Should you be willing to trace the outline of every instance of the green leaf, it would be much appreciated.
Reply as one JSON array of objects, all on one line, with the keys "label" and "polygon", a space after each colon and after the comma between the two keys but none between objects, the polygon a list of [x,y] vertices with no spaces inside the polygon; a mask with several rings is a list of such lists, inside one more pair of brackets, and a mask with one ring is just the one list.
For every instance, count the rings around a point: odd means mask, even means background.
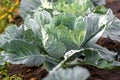
[{"label": "green leaf", "polygon": [[112,65],[115,66],[120,66],[120,61],[114,61]]},{"label": "green leaf", "polygon": [[85,39],[83,44],[81,45],[85,46],[88,42],[88,44],[92,43],[90,44],[95,44],[97,41],[102,35],[106,28],[107,27],[111,24],[112,21],[110,17],[109,16],[110,14],[108,13],[111,13],[109,9],[107,13],[103,15],[97,14],[92,13],[90,14],[86,17],[87,19],[87,28],[86,26],[87,30],[87,31]]},{"label": "green leaf", "polygon": [[79,50],[71,50],[65,53],[64,58],[64,60],[59,63],[54,69],[53,67],[53,71],[58,70],[60,68],[65,66],[67,62],[71,63],[69,62],[72,61],[76,58],[80,56],[77,55],[80,55],[78,54],[84,50],[85,49],[81,49]]},{"label": "green leaf", "polygon": [[96,8],[95,6],[94,13],[101,14],[105,14],[107,12],[107,8],[103,6],[97,6]]},{"label": "green leaf", "polygon": [[59,39],[57,40],[61,41],[61,43],[63,43],[66,49],[66,51],[73,49],[76,49],[77,48],[78,50],[79,46],[78,45],[80,44],[76,44],[72,39],[72,35],[74,40],[74,34],[72,32],[67,26],[60,25],[58,26],[54,27],[51,26],[50,30],[49,28],[49,34],[53,35],[53,36],[57,38],[55,39]]},{"label": "green leaf", "polygon": [[89,44],[88,46],[95,49],[95,50],[99,51],[100,54],[102,58],[108,61],[114,61],[115,60],[115,56],[118,54],[112,51],[109,51],[107,48],[99,46],[100,45],[94,44]]},{"label": "green leaf", "polygon": [[33,10],[34,10],[39,7],[41,3],[40,0],[21,0],[20,7],[20,11],[19,9],[20,15],[24,18],[25,18],[27,14],[33,14]]},{"label": "green leaf", "polygon": [[100,59],[98,63],[98,67],[103,68],[109,68],[113,66],[113,64],[112,66],[113,61],[109,61],[102,59]]},{"label": "green leaf", "polygon": [[46,57],[46,61],[44,62],[43,67],[48,71],[52,70],[59,62],[57,58],[57,60],[52,59],[48,57]]},{"label": "green leaf", "polygon": [[100,46],[96,44],[97,40],[103,35],[104,31],[107,32],[104,30],[107,30],[110,26],[110,25],[114,19],[114,17],[111,11],[112,10],[108,10],[108,12],[107,13],[103,15],[94,14],[87,15],[90,16],[91,15],[91,17],[88,17],[88,22],[89,26],[87,26],[87,33],[85,41],[85,44],[84,42],[82,47],[87,48],[92,48],[97,51],[99,52],[99,54],[101,57],[102,58],[108,61],[114,61],[115,60],[115,56],[118,54],[112,51],[110,51],[106,48]]},{"label": "green leaf", "polygon": [[70,36],[71,34],[71,39],[78,45],[79,49],[80,47],[83,42],[85,38],[86,32],[86,19],[82,17],[77,17],[79,18],[76,18],[74,26],[74,30],[72,32],[71,30]]},{"label": "green leaf", "polygon": [[105,3],[105,0],[90,0],[94,3],[95,7],[97,5],[105,5],[106,1]]},{"label": "green leaf", "polygon": [[39,66],[44,62],[45,58],[43,55],[41,55],[37,47],[33,44],[31,44],[25,41],[19,40],[13,40],[11,41],[6,43],[3,47],[4,51],[4,55],[7,56],[8,56],[7,61],[14,64],[24,64],[30,66],[35,66],[33,65]]},{"label": "green leaf", "polygon": [[48,76],[42,80],[87,80],[88,76],[89,78],[89,74],[88,70],[85,69],[80,67],[75,67],[72,69],[58,69],[60,70],[50,72]]},{"label": "green leaf", "polygon": [[[48,9],[52,9],[53,7],[52,2],[54,2],[54,0],[40,0],[41,2],[42,9],[43,8]],[[55,0],[55,1],[56,1],[57,0]],[[51,2],[50,3],[50,1],[51,1]]]},{"label": "green leaf", "polygon": [[66,1],[62,0],[64,1],[59,1],[59,2],[55,4],[55,7],[57,10],[62,12],[63,10],[63,12],[75,14],[77,16],[84,16],[90,12],[88,11],[93,11],[91,10],[95,7],[94,6],[90,0],[83,0],[85,1],[81,0],[75,0],[70,2]]},{"label": "green leaf", "polygon": [[0,47],[1,47],[8,41],[16,39],[20,39],[24,38],[23,33],[24,29],[21,27],[18,28],[17,26],[13,25],[11,26],[10,26],[6,28],[4,33],[0,35]]},{"label": "green leaf", "polygon": [[6,59],[7,61],[7,56],[3,56],[5,55],[2,50],[0,53],[0,66],[3,65],[5,65]]},{"label": "green leaf", "polygon": [[57,38],[53,35],[50,34],[44,31],[46,30],[42,29],[42,36],[43,34],[42,42],[43,40],[43,45],[48,54],[51,56],[59,59],[60,58],[63,56],[66,50],[65,46],[64,45],[61,41],[57,40]]},{"label": "green leaf", "polygon": [[[112,39],[112,40],[116,40],[120,42],[120,37],[119,37],[120,35],[119,31],[120,29],[120,25],[119,27],[120,23],[120,20],[116,18],[111,21],[113,21],[111,25],[108,27],[107,28],[103,35],[103,37],[108,37]],[[109,16],[111,16],[115,17],[114,16],[113,14],[111,15]]]},{"label": "green leaf", "polygon": [[29,29],[24,32],[24,33],[26,40],[26,41],[30,42],[34,41],[35,37],[34,38],[34,34],[32,30],[33,29]]},{"label": "green leaf", "polygon": [[57,26],[61,24],[68,27],[68,28],[73,30],[75,20],[76,16],[72,14],[68,13],[62,13],[54,17],[52,21],[53,23],[53,25],[54,23],[56,27]]},{"label": "green leaf", "polygon": [[43,40],[42,38],[44,47],[48,54],[50,54],[50,55],[58,58],[63,57],[64,53],[72,49],[79,49],[85,38],[86,30],[86,24],[85,26],[86,21],[85,18],[81,17],[79,17],[73,22],[75,22],[73,26],[72,25],[73,29],[71,29],[70,30],[69,25],[63,26],[65,25],[59,24],[61,25],[55,26],[54,24],[50,24],[43,26],[45,27],[41,29]]},{"label": "green leaf", "polygon": [[34,14],[34,18],[37,23],[41,26],[45,26],[43,25],[48,24],[51,22],[51,14],[45,10],[40,9],[36,9]]},{"label": "green leaf", "polygon": [[34,19],[29,15],[27,15],[26,19],[25,17],[24,25],[24,29],[25,31],[31,29],[33,31],[30,31],[34,34],[28,34],[35,37],[41,39],[41,32],[40,34],[41,25],[38,24],[35,20],[36,19]]},{"label": "green leaf", "polygon": [[[79,17],[75,19],[75,21],[71,20],[71,19],[71,18],[67,18],[67,20],[66,19],[64,19],[61,21],[65,23],[62,23],[55,27],[55,25],[52,29],[52,26],[49,31],[50,31],[51,34],[57,37],[58,40],[59,38],[61,42],[64,43],[65,47],[66,46],[67,51],[73,49],[79,49],[85,38],[86,30],[86,19],[83,17]],[[71,27],[71,29],[69,25],[65,25],[69,23],[72,23]],[[69,19],[72,21],[70,21],[68,19]]]},{"label": "green leaf", "polygon": [[101,57],[97,51],[90,49],[85,49],[83,52],[85,57],[84,61],[86,64],[97,65],[99,60],[101,59]]}]

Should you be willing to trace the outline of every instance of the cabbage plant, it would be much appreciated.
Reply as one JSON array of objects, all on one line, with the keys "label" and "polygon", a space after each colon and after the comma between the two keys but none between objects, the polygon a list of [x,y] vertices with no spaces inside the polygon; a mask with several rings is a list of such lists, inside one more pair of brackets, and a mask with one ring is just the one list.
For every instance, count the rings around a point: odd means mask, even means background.
[{"label": "cabbage plant", "polygon": [[[2,50],[0,56],[0,65],[3,65],[6,61],[11,63],[14,64],[24,64],[28,66],[39,66],[43,64],[44,67],[49,70],[55,67],[53,70],[56,70],[62,67],[69,66],[67,65],[84,64],[88,64],[103,68],[112,66],[113,64],[118,65],[114,63],[120,63],[117,61],[115,61],[115,56],[116,58],[117,53],[110,51],[107,49],[96,44],[97,40],[101,37],[105,30],[108,29],[111,24],[113,24],[114,17],[110,9],[105,13],[107,14],[99,14],[91,12],[91,13],[84,15],[84,16],[79,13],[78,8],[76,7],[75,10],[66,12],[62,7],[60,8],[61,10],[57,9],[57,6],[55,5],[53,9],[52,8],[52,12],[41,7],[35,10],[32,16],[31,15],[27,15],[25,19],[24,24],[19,27],[15,25],[14,25],[7,27],[4,33],[0,35],[0,47]],[[81,4],[78,0],[75,0],[75,1],[66,5],[65,7],[74,7]],[[55,16],[54,13],[55,10],[57,10],[57,14]],[[85,11],[88,10],[85,6]],[[86,3],[89,0],[85,0]],[[77,11],[79,14],[76,14]],[[92,4],[90,1],[90,5]],[[56,3],[57,4],[60,4],[58,3],[60,2]],[[78,4],[77,1],[79,2]]]},{"label": "cabbage plant", "polygon": [[[7,62],[14,64],[23,64],[27,66],[38,66],[43,65],[44,69],[51,70],[48,76],[42,80],[78,80],[79,78],[82,80],[86,80],[89,76],[89,72],[85,69],[79,67],[75,67],[71,69],[66,69],[70,66],[83,64],[87,64],[96,66],[102,68],[108,68],[112,66],[119,66],[120,62],[115,59],[117,55],[117,53],[110,51],[106,48],[100,46],[96,44],[97,40],[102,36],[108,37],[106,36],[108,36],[113,39],[119,40],[119,34],[118,32],[116,36],[116,30],[119,30],[119,25],[120,21],[114,17],[114,16],[111,10],[109,9],[103,14],[95,13],[92,11],[95,7],[91,1],[89,0],[84,0],[83,2],[80,0],[70,0],[70,2],[67,0],[56,1],[52,0],[54,4],[50,2],[49,1],[50,7],[44,7],[42,0],[41,2],[39,2],[43,5],[39,7],[33,11],[32,11],[31,15],[29,14],[23,14],[24,18],[24,24],[19,27],[15,25],[10,26],[6,28],[4,33],[0,34],[0,50],[1,48],[0,57],[0,65],[4,65],[6,61]],[[104,4],[96,0],[91,0],[94,2],[99,2],[96,4]],[[33,4],[32,7],[34,7],[35,8]],[[70,74],[74,73],[74,75]],[[47,1],[46,4],[48,4]]]},{"label": "cabbage plant", "polygon": [[87,14],[91,13],[89,12],[93,12],[93,10],[97,7],[95,6],[103,5],[105,4],[105,0],[83,0],[85,1],[81,0],[21,0],[20,7],[20,11],[19,9],[20,14],[24,19],[27,15],[28,14],[32,15],[35,11],[36,8],[40,7],[44,9],[49,10],[49,11],[54,9],[60,11],[64,11],[68,13],[70,12],[71,13],[75,14],[79,16],[79,15],[84,16]]}]

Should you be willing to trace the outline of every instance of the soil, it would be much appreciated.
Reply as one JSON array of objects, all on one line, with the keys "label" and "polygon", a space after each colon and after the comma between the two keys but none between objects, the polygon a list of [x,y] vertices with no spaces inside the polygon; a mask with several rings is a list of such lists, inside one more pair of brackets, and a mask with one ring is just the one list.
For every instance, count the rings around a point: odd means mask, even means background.
[{"label": "soil", "polygon": [[82,67],[84,67],[88,69],[91,75],[89,78],[89,79],[86,80],[120,80],[120,69],[107,70],[98,68],[94,66],[90,65],[82,65]]},{"label": "soil", "polygon": [[12,23],[17,25],[18,26],[19,26],[24,23],[23,18],[19,15],[15,15],[14,17],[14,21]]},{"label": "soil", "polygon": [[120,0],[106,0],[106,4],[107,2],[106,6],[107,8],[111,8],[116,17],[120,18]]},{"label": "soil", "polygon": [[10,65],[8,68],[9,75],[12,76],[10,75],[15,75],[16,74],[24,80],[40,80],[45,77],[46,77],[46,76],[48,73],[45,69],[44,70],[42,66],[38,67],[37,66],[27,67],[24,65]]},{"label": "soil", "polygon": [[108,37],[108,38],[101,37],[97,42],[97,44],[102,45],[100,46],[105,47],[111,51],[114,51],[120,53],[120,42],[119,42],[116,40],[112,40],[112,39]]},{"label": "soil", "polygon": [[[24,80],[40,80],[45,77],[48,73],[42,66],[38,67],[35,66],[31,67],[27,67],[23,65],[11,65],[8,67],[9,75],[19,74],[17,75],[21,74],[21,76],[23,79]],[[91,65],[81,65],[86,68],[90,71],[90,73],[91,75],[88,80],[120,80],[120,70],[119,68],[117,69],[110,70],[102,69],[95,67]],[[119,55],[120,53],[120,42],[119,42],[115,40],[111,40],[113,39],[101,37],[98,41],[97,44],[101,45],[102,46],[107,48],[112,51],[118,52]],[[112,9],[114,14],[119,18],[120,18],[120,0],[106,0],[106,4],[107,2],[106,6],[107,8],[111,8]],[[18,22],[14,22],[16,23],[19,23],[19,20],[22,22],[22,19],[19,19],[21,17],[15,18],[18,20]],[[20,24],[16,24],[18,25]]]}]

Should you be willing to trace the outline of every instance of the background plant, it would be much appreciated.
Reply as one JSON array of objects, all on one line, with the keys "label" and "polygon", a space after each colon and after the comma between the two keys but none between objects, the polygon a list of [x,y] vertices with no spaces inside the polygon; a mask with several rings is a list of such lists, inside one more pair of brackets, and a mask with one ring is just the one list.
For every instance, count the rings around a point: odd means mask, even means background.
[{"label": "background plant", "polygon": [[17,0],[0,0],[0,13],[1,11],[0,16],[0,33],[3,32],[6,27],[7,26],[12,22],[14,21],[13,17],[14,17],[16,13],[15,12],[18,8],[19,2],[21,1]]}]

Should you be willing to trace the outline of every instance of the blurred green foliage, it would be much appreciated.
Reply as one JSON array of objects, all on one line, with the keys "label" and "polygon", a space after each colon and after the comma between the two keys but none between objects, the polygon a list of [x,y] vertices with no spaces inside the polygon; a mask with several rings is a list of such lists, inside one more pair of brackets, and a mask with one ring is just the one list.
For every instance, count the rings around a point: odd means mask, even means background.
[{"label": "blurred green foliage", "polygon": [[0,0],[0,33],[2,33],[6,27],[7,26],[13,22],[14,21],[13,17],[15,14],[15,12],[17,9],[20,1],[18,0]]}]

